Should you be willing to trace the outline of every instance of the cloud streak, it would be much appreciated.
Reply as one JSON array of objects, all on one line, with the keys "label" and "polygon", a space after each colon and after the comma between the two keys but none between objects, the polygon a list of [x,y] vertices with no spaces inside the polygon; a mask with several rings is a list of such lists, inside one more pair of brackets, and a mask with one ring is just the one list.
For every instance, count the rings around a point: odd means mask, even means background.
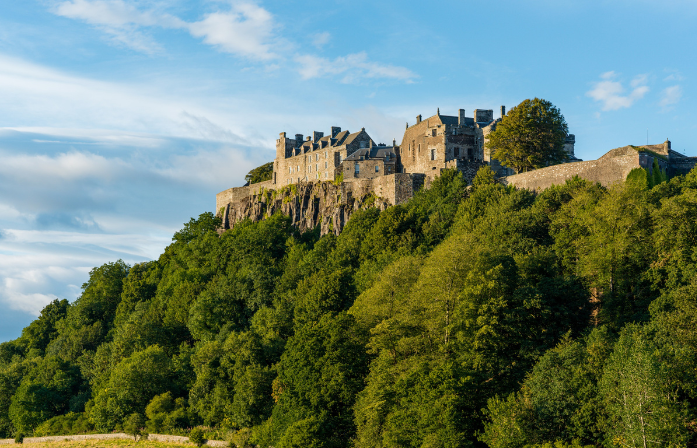
[{"label": "cloud streak", "polygon": [[593,88],[585,94],[594,100],[601,103],[603,111],[608,111],[631,107],[634,103],[644,97],[649,90],[646,75],[639,75],[632,79],[630,83],[630,92],[625,94],[626,89],[620,81],[617,81],[618,74],[612,71],[601,74],[601,81],[594,83]]},{"label": "cloud streak", "polygon": [[675,85],[667,88],[662,91],[661,99],[659,104],[662,108],[667,109],[674,105],[678,103],[682,97],[683,92],[680,85]]},{"label": "cloud streak", "polygon": [[[287,62],[280,52],[273,50],[280,48],[289,49],[294,46],[277,35],[278,26],[273,15],[269,11],[254,3],[246,1],[231,1],[229,10],[209,13],[201,21],[187,22],[161,11],[144,11],[123,0],[66,0],[53,9],[60,16],[85,22],[103,31],[115,41],[137,51],[153,54],[162,48],[142,30],[155,27],[182,30],[223,52],[254,61],[265,63],[267,67],[278,68],[280,62]],[[343,83],[355,83],[362,79],[390,79],[410,83],[418,76],[406,68],[370,61],[364,51],[329,60],[315,55],[297,54],[290,59],[301,65],[295,68],[304,80],[340,75]],[[327,31],[311,35],[311,44],[319,50],[332,38]]]},{"label": "cloud streak", "polygon": [[363,78],[386,78],[408,82],[412,82],[418,76],[404,67],[395,66],[377,63],[369,60],[366,52],[362,52],[336,58],[332,60],[311,55],[299,55],[294,59],[298,63],[300,76],[305,80],[316,78],[341,75],[342,77],[341,81],[345,83],[354,83]]}]

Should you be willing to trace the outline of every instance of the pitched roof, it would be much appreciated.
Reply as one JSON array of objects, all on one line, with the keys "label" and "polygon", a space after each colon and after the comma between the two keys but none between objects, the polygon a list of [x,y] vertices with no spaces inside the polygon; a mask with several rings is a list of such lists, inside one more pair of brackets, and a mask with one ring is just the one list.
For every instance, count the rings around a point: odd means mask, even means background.
[{"label": "pitched roof", "polygon": [[349,156],[343,159],[349,161],[357,161],[367,159],[384,159],[389,156],[389,160],[396,160],[396,154],[394,151],[394,147],[378,146],[374,146],[371,148],[362,148],[357,150]]}]

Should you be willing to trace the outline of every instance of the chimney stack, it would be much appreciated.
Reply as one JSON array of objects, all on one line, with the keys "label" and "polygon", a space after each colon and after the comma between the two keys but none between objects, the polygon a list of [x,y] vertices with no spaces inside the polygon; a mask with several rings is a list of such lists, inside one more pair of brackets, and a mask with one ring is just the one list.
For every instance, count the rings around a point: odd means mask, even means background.
[{"label": "chimney stack", "polygon": [[303,142],[303,134],[295,134],[295,138],[296,146],[297,147],[301,146]]},{"label": "chimney stack", "polygon": [[331,138],[335,138],[337,134],[341,132],[341,128],[340,127],[332,126],[331,129]]},{"label": "chimney stack", "polygon": [[313,131],[313,142],[318,142],[323,136],[323,132]]},{"label": "chimney stack", "polygon": [[506,109],[504,105],[502,105],[501,108],[501,118],[503,118],[506,114]]},{"label": "chimney stack", "polygon": [[458,125],[460,126],[464,126],[465,124],[465,110],[463,109],[459,109],[458,114]]},{"label": "chimney stack", "polygon": [[420,113],[416,118],[416,124],[418,124],[422,121],[422,117]]}]

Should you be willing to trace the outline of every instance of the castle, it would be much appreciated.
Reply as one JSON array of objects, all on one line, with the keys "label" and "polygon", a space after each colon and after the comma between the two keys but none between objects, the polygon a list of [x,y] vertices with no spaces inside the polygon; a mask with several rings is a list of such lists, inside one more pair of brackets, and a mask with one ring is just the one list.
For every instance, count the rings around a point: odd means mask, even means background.
[{"label": "castle", "polygon": [[[444,169],[455,168],[461,171],[469,178],[482,164],[488,164],[500,177],[514,173],[499,164],[484,147],[487,137],[501,119],[494,119],[492,110],[474,110],[474,117],[465,117],[465,109],[460,109],[457,116],[441,115],[439,108],[436,115],[423,119],[421,115],[416,116],[416,123],[411,126],[407,123],[401,145],[397,146],[394,140],[391,146],[375,143],[364,128],[357,132],[342,131],[340,127],[332,127],[328,136],[316,131],[304,140],[302,134],[296,134],[294,140],[282,132],[276,142],[276,156],[273,167],[272,185],[281,186],[302,182],[332,181],[339,175],[346,183],[358,179],[370,179],[397,173],[420,174],[430,181]],[[570,160],[574,160],[574,135],[568,135],[565,147]],[[505,116],[505,106],[501,106],[501,117]]]},{"label": "castle", "polygon": [[[396,205],[408,200],[419,188],[426,187],[445,169],[457,169],[469,183],[480,167],[488,165],[503,183],[533,190],[541,190],[578,176],[606,186],[625,179],[633,168],[643,168],[651,172],[656,161],[660,169],[670,176],[689,172],[697,163],[697,158],[687,157],[671,149],[670,140],[658,145],[629,146],[613,149],[599,159],[584,162],[574,156],[575,137],[572,133],[566,137],[565,148],[567,159],[565,163],[518,174],[500,164],[486,147],[488,136],[506,114],[505,106],[501,106],[500,117],[495,119],[492,110],[475,109],[472,117],[466,117],[464,108],[455,116],[441,115],[440,111],[425,119],[418,115],[413,126],[407,123],[400,146],[394,139],[391,146],[375,142],[364,128],[354,133],[332,126],[328,136],[316,131],[305,138],[301,133],[290,139],[284,131],[276,141],[276,153],[271,180],[223,191],[216,196],[216,209],[224,221],[223,229],[231,227],[238,220],[251,214],[256,220],[275,210],[300,210],[292,221],[307,219],[303,210],[312,209],[315,214],[306,224],[317,223],[318,204],[300,203],[290,208],[286,202],[268,205],[274,200],[264,195],[269,191],[287,193],[288,188],[302,188],[306,195],[305,201],[318,192],[312,185],[324,185],[323,194],[328,197],[328,185],[332,183],[340,200],[322,200],[322,206],[328,210],[340,203],[343,210],[359,207],[363,198],[373,194],[386,204]],[[346,222],[350,213],[342,213],[341,223]]]}]

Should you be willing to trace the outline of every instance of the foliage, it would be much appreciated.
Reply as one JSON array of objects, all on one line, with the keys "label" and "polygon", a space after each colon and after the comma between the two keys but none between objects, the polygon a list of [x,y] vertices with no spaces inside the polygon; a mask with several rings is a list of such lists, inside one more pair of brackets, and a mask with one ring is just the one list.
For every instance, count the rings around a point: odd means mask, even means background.
[{"label": "foliage", "polygon": [[518,173],[563,162],[568,156],[564,150],[565,139],[568,133],[568,127],[562,114],[552,103],[544,99],[534,98],[533,100],[527,99],[509,111],[496,126],[495,130],[490,133],[488,137],[487,148],[492,151],[492,156],[497,159],[504,165],[512,168]]},{"label": "foliage", "polygon": [[245,181],[249,184],[254,184],[265,181],[271,180],[273,175],[273,161],[265,164],[251,170],[245,177]]},{"label": "foliage", "polygon": [[133,413],[126,418],[123,424],[123,428],[126,433],[133,436],[136,441],[139,435],[141,435],[145,422],[143,415],[139,413]]},{"label": "foliage", "polygon": [[219,235],[219,220],[207,213],[187,223],[157,260],[129,266],[119,260],[93,269],[76,302],[52,301],[18,339],[0,344],[0,436],[69,434],[134,428],[131,415],[141,415],[137,429],[174,434],[200,433],[202,438],[225,439],[235,446],[408,447],[574,448],[596,446],[690,446],[695,444],[697,335],[697,171],[657,183],[643,170],[631,173],[627,182],[607,188],[576,178],[538,193],[500,185],[485,167],[470,187],[457,170],[447,170],[408,202],[382,211],[373,207],[355,211],[340,235],[299,232],[280,213],[256,223],[246,221]]},{"label": "foliage", "polygon": [[190,442],[195,444],[198,447],[200,447],[207,442],[204,432],[201,428],[194,428],[190,431],[189,436],[189,438]]}]

